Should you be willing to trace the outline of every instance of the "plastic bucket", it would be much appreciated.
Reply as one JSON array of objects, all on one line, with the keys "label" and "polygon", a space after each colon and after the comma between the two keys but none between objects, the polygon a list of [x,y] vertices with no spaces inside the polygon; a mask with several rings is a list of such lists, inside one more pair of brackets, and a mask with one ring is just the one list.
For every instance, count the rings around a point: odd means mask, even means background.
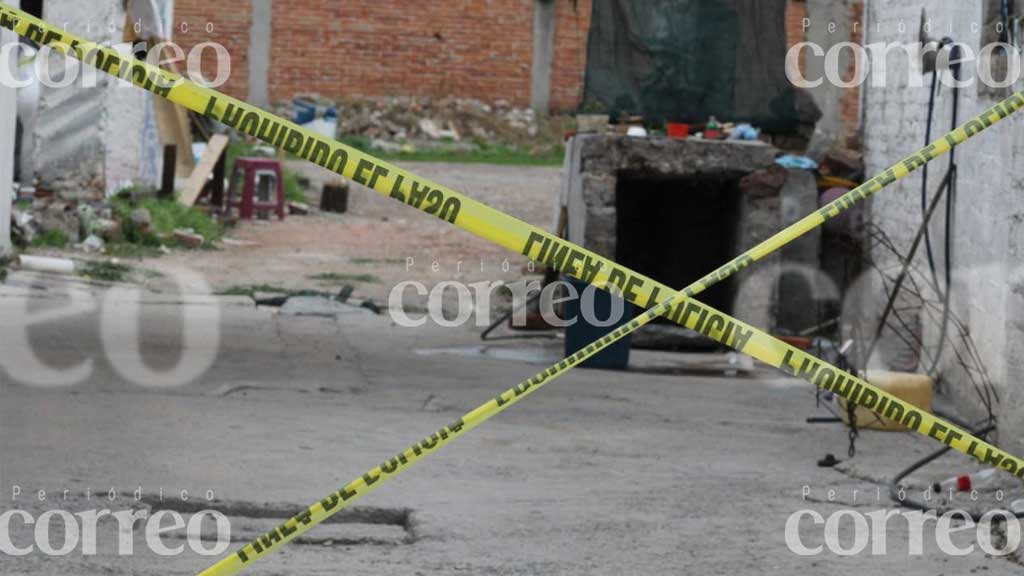
[{"label": "plastic bucket", "polygon": [[[572,324],[566,327],[565,338],[565,355],[568,356],[587,346],[625,324],[635,316],[635,307],[621,298],[572,278],[562,278],[574,287],[578,297],[564,302],[564,319]],[[581,367],[605,369],[627,369],[631,344],[631,337],[627,335],[580,364]],[[613,313],[621,311],[620,318],[612,318]]]}]

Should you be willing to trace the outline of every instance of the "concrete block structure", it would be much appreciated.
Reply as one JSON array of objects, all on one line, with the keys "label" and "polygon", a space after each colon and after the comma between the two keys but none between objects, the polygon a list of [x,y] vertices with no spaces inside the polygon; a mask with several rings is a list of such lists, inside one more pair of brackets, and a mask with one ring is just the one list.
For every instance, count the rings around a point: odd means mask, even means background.
[{"label": "concrete block structure", "polygon": [[[567,207],[569,240],[678,289],[688,285],[739,253],[750,248],[818,207],[817,186],[811,172],[784,169],[774,163],[778,150],[761,142],[634,138],[618,134],[585,134],[574,137],[569,149],[563,202]],[[703,302],[759,326],[793,333],[817,324],[811,282],[799,281],[782,296],[781,286],[791,271],[819,268],[820,234],[816,231],[801,238],[748,271],[700,294]],[[802,303],[798,307],[783,308],[781,301]]]}]

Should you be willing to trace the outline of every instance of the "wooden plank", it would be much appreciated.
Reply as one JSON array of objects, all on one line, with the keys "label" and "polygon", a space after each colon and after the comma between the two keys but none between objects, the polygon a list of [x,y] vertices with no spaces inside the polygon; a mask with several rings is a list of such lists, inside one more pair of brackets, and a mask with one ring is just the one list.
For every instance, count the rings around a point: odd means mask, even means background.
[{"label": "wooden plank", "polygon": [[194,170],[195,166],[192,156],[192,139],[190,119],[185,109],[167,100],[154,97],[153,102],[161,142],[164,146],[175,145],[177,150],[176,164],[176,171],[180,174],[189,174]]},{"label": "wooden plank", "polygon": [[179,202],[186,206],[193,206],[200,195],[210,175],[214,170],[219,160],[226,150],[230,139],[226,135],[216,134],[211,138],[198,166],[193,171],[185,185],[179,198]]}]

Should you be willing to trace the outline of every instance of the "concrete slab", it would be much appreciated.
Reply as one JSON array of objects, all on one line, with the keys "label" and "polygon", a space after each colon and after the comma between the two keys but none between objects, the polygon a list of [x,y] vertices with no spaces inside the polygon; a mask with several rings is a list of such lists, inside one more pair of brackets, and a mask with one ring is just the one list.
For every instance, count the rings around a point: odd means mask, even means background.
[{"label": "concrete slab", "polygon": [[[895,508],[885,497],[875,501],[873,476],[884,477],[936,446],[917,436],[865,431],[858,442],[857,469],[844,472],[815,465],[826,452],[845,455],[847,430],[836,425],[810,426],[803,419],[815,413],[813,391],[804,383],[775,375],[741,378],[576,370],[386,485],[359,504],[385,509],[411,509],[416,538],[382,545],[360,544],[346,527],[349,545],[296,545],[255,565],[247,574],[370,572],[377,574],[557,574],[714,573],[857,574],[887,572],[906,574],[1018,573],[1019,567],[976,550],[964,557],[942,554],[927,531],[922,555],[907,554],[907,522],[890,522],[887,554],[799,556],[789,549],[784,536],[787,519],[804,508],[828,516],[846,509],[861,513]],[[416,348],[471,345],[472,333],[428,328],[407,330],[383,322],[351,324],[345,318],[295,317],[242,306],[224,306],[218,314],[216,355],[207,369],[186,384],[158,388],[130,380],[116,367],[126,361],[103,348],[103,306],[25,326],[10,322],[10,298],[0,298],[2,350],[19,340],[24,348],[0,358],[0,510],[132,508],[134,489],[173,498],[182,491],[260,506],[266,502],[308,504],[336,489],[407,445],[537,371],[538,367],[514,358],[416,354]],[[0,574],[49,573],[194,574],[212,561],[190,551],[165,558],[151,553],[140,533],[133,556],[116,556],[116,523],[101,522],[98,555],[4,557]],[[182,327],[190,303],[139,307],[142,352],[153,370],[167,370],[168,358],[180,356]],[[89,362],[87,378],[59,387],[41,386],[21,376],[30,351],[43,367],[62,371]],[[799,528],[806,545],[822,544],[825,526],[806,521]],[[32,314],[66,304],[29,295],[20,301]],[[67,504],[25,497],[40,489],[73,495]],[[852,542],[850,517],[840,524],[840,541]],[[930,473],[944,475],[964,461],[955,459]],[[120,494],[113,502],[95,499],[113,488]],[[843,503],[828,501],[828,489],[839,491]],[[15,521],[14,533],[26,538],[26,528]],[[11,500],[15,484],[23,495]]]}]

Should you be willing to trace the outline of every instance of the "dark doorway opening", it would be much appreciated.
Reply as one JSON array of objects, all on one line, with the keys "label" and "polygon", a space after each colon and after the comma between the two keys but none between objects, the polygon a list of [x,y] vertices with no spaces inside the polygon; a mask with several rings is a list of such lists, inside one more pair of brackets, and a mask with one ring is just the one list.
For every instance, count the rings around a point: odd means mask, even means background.
[{"label": "dark doorway opening", "polygon": [[[738,179],[724,175],[657,179],[629,173],[618,175],[616,194],[616,261],[675,289],[681,289],[715,269],[736,255],[740,231],[739,194]],[[726,313],[732,312],[735,289],[731,278],[701,293],[699,300]]]},{"label": "dark doorway opening", "polygon": [[22,0],[20,3],[21,10],[30,14],[38,18],[43,18],[43,0]]}]

